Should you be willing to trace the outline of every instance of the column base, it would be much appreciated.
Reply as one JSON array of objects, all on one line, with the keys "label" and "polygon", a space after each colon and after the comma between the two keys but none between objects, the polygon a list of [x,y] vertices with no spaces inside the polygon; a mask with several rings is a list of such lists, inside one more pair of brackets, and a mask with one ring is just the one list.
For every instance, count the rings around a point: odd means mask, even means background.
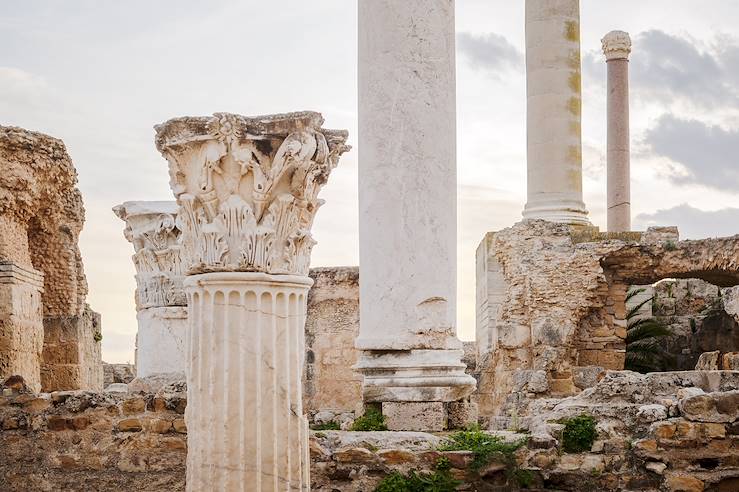
[{"label": "column base", "polygon": [[464,350],[364,350],[354,368],[363,375],[363,397],[365,402],[449,402],[461,400],[472,393],[477,385],[475,379],[465,373],[466,366],[460,361]]},{"label": "column base", "polygon": [[524,219],[540,219],[552,222],[563,223],[577,225],[591,225],[585,205],[582,201],[564,200],[548,200],[546,201],[528,202],[525,207],[522,215]]}]

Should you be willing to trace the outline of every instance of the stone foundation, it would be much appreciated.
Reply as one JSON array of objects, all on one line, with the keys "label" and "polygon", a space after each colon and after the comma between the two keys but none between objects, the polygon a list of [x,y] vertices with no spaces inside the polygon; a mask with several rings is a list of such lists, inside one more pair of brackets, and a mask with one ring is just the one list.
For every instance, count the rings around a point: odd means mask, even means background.
[{"label": "stone foundation", "polygon": [[[310,442],[312,490],[319,492],[364,492],[373,490],[383,478],[394,472],[431,473],[441,457],[449,461],[450,473],[464,483],[462,490],[495,491],[518,490],[523,478],[528,485],[526,490],[593,491],[691,491],[724,492],[736,490],[739,479],[739,371],[693,371],[642,376],[631,372],[610,372],[592,389],[572,398],[535,400],[536,411],[531,418],[522,418],[514,427],[525,432],[501,431],[494,433],[509,441],[525,440],[527,444],[514,453],[513,463],[497,456],[477,471],[472,468],[473,454],[468,451],[439,451],[446,435],[417,432],[369,432],[313,431]],[[186,430],[183,417],[186,404],[184,384],[176,382],[154,393],[126,393],[56,392],[49,394],[23,394],[6,387],[0,400],[0,490],[29,492],[46,490],[85,491],[153,490],[184,491],[186,444]],[[597,434],[590,451],[571,454],[562,451],[560,419],[586,413],[595,417]]]}]

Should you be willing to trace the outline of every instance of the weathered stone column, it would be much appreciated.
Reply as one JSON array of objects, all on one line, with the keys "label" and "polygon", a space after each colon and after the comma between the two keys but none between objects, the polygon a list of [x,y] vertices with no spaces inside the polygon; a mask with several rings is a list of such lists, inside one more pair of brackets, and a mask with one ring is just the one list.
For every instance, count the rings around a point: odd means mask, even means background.
[{"label": "weathered stone column", "polygon": [[527,201],[523,214],[524,218],[535,218],[574,224],[589,224],[583,199],[582,184],[581,102],[580,19],[579,0],[526,0],[526,56],[527,90]]},{"label": "weathered stone column", "polygon": [[621,31],[611,31],[602,40],[602,46],[607,62],[608,71],[607,92],[607,217],[607,228],[609,232],[622,232],[631,230],[630,190],[630,144],[629,115],[629,55],[631,51],[631,40],[628,33]]},{"label": "weathered stone column", "polygon": [[187,490],[265,491],[309,489],[309,466],[307,446],[307,423],[302,410],[302,380],[306,299],[312,281],[308,276],[311,249],[315,243],[311,235],[312,219],[323,202],[316,197],[346,147],[347,132],[321,129],[323,119],[319,113],[307,112],[249,118],[222,112],[209,118],[178,118],[157,126],[157,147],[169,162],[171,185],[180,207],[176,221],[182,232],[182,258],[186,275],[184,286],[188,297],[187,374],[188,403],[186,413],[188,433]]},{"label": "weathered stone column", "polygon": [[456,312],[456,181],[455,32],[453,0],[359,0],[359,103],[360,311],[360,333],[355,344],[363,353],[356,367],[364,376],[364,400],[370,402],[445,402],[461,399],[474,389],[474,380],[463,372],[461,344],[455,334]]},{"label": "weathered stone column", "polygon": [[135,297],[136,301],[138,328],[136,339],[136,377],[144,377],[159,373],[184,372],[186,367],[185,349],[184,345],[187,326],[187,301],[182,285],[184,275],[180,252],[181,248],[178,243],[180,232],[176,225],[177,204],[173,201],[129,201],[117,206],[113,210],[118,217],[126,222],[125,237],[133,244],[135,252],[132,258],[135,266],[137,287]]}]

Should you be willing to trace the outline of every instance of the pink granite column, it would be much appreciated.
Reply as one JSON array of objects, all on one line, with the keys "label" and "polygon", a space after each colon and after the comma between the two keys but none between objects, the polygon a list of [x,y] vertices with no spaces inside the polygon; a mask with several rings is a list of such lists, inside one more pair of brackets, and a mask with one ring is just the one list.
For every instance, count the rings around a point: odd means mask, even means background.
[{"label": "pink granite column", "polygon": [[612,232],[622,232],[631,230],[630,189],[630,142],[629,119],[629,55],[631,51],[631,41],[628,33],[620,31],[611,31],[602,40],[603,51],[606,57],[608,70],[607,92],[608,90],[607,108],[607,231]]}]

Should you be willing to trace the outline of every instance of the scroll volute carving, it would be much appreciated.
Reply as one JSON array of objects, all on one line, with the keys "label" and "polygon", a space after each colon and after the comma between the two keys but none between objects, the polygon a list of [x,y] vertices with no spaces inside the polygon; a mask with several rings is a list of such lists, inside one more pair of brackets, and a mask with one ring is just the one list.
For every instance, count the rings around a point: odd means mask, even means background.
[{"label": "scroll volute carving", "polygon": [[171,186],[180,206],[177,223],[182,232],[181,244],[184,263],[189,274],[217,271],[256,271],[274,274],[290,274],[307,275],[311,250],[315,243],[311,234],[314,217],[323,202],[317,196],[342,154],[350,148],[345,144],[347,132],[320,129],[323,120],[319,113],[304,112],[253,118],[219,112],[211,118],[182,118],[171,120],[157,127],[157,147],[169,163]]}]

